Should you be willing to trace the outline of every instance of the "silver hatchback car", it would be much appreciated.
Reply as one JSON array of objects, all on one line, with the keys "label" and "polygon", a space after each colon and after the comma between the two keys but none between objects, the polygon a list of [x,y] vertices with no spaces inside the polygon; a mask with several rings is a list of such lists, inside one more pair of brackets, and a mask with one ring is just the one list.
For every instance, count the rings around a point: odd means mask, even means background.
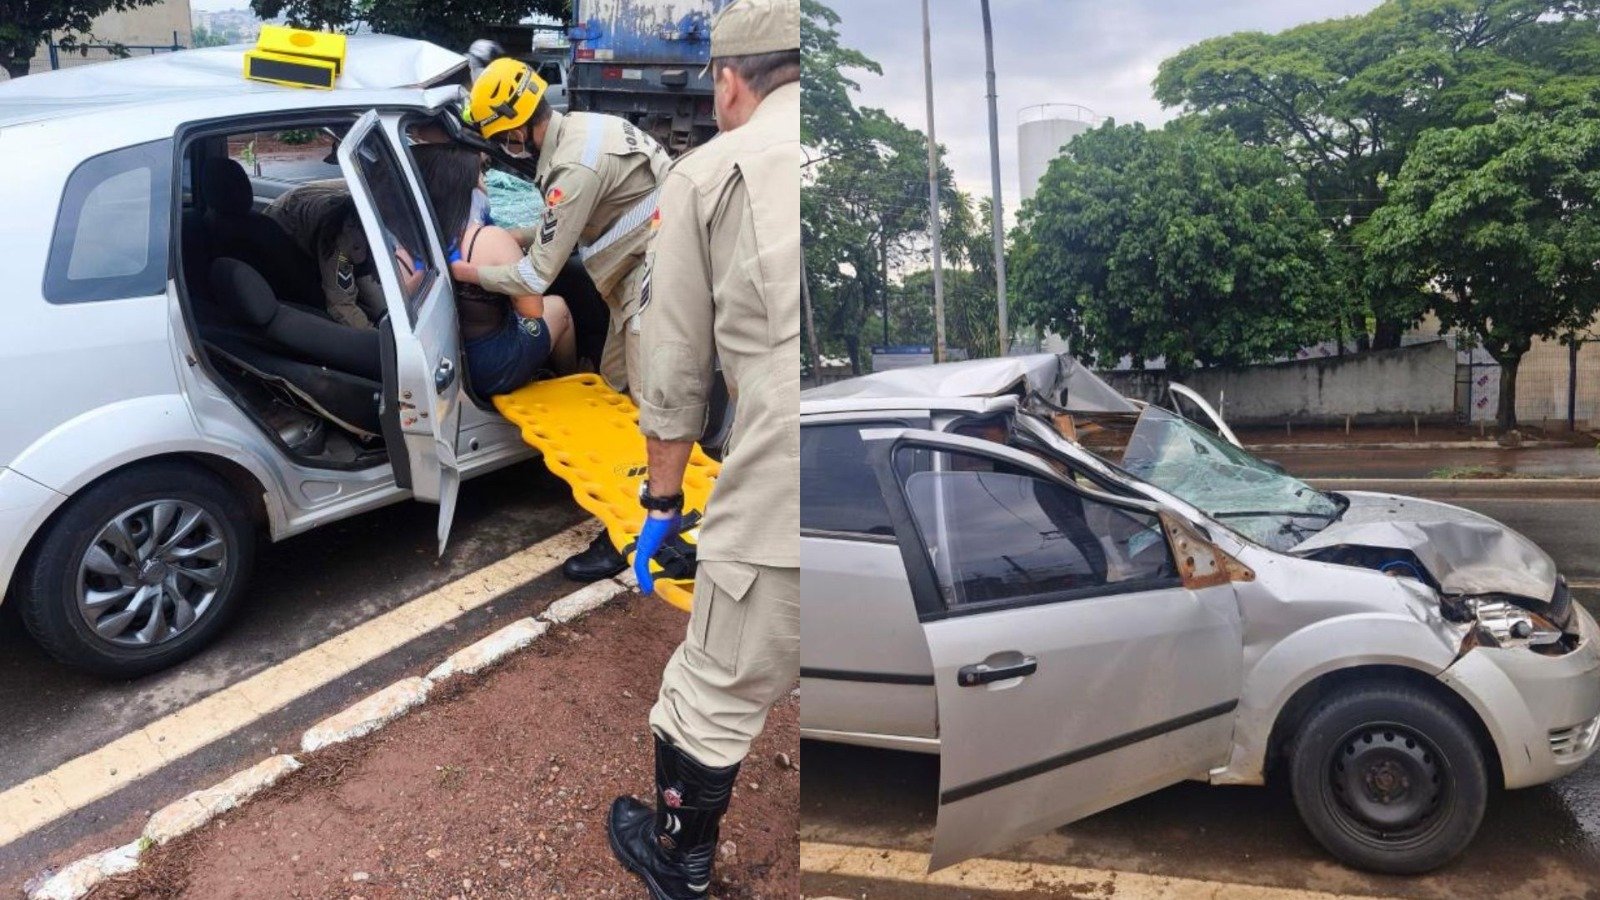
[{"label": "silver hatchback car", "polygon": [[1242,450],[1219,418],[1202,426],[1171,411],[1127,400],[1069,358],[1044,355],[884,372],[802,393],[802,735],[809,738],[939,754],[941,763],[933,868],[982,854],[1184,779],[1236,785],[1284,779],[1309,830],[1332,854],[1357,867],[1393,873],[1427,872],[1461,852],[1480,825],[1491,783],[1512,789],[1547,782],[1577,768],[1594,752],[1600,721],[1600,634],[1543,551],[1507,527],[1457,506],[1381,494],[1319,492]]},{"label": "silver hatchback car", "polygon": [[[337,90],[296,90],[242,80],[241,47],[195,50],[36,75],[0,85],[0,164],[7,203],[0,311],[0,377],[15,386],[0,402],[0,586],[39,643],[62,661],[111,675],[136,675],[172,664],[209,641],[239,604],[259,533],[275,541],[409,496],[440,505],[439,546],[447,536],[459,480],[532,456],[514,428],[463,383],[456,313],[443,245],[410,154],[408,135],[418,126],[448,130],[465,76],[465,58],[424,42],[369,35],[352,37]],[[370,246],[387,313],[374,330],[340,329],[276,295],[245,290],[316,273],[261,225],[263,206],[302,179],[343,178]],[[331,148],[274,175],[254,134],[319,137]]]}]

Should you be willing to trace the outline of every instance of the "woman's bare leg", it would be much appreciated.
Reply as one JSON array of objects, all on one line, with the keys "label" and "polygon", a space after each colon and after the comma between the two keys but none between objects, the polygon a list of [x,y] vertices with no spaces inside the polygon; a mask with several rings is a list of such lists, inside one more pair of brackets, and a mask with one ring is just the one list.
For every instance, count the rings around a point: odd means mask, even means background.
[{"label": "woman's bare leg", "polygon": [[571,313],[563,298],[547,294],[544,298],[544,321],[551,332],[552,346],[551,361],[553,369],[562,375],[576,371],[577,365],[575,330]]}]

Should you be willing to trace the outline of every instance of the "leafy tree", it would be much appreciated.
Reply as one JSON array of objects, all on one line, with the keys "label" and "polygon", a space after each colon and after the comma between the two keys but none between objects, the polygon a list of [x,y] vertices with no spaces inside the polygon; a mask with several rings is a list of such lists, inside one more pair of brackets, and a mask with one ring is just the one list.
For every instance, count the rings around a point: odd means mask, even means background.
[{"label": "leafy tree", "polygon": [[1327,235],[1302,186],[1278,153],[1176,122],[1156,131],[1108,122],[1075,138],[1051,165],[1032,200],[1023,205],[1013,256],[1018,320],[1074,337],[1074,350],[1104,366],[1130,355],[1136,365],[1161,356],[1179,376],[1198,365],[1242,365],[1288,354],[1327,335],[1335,309],[1327,285]]},{"label": "leafy tree", "polygon": [[1365,15],[1307,24],[1272,35],[1247,31],[1202,42],[1163,62],[1154,84],[1156,98],[1168,106],[1180,106],[1213,129],[1230,131],[1249,144],[1274,147],[1298,170],[1316,206],[1339,237],[1334,251],[1345,253],[1343,289],[1357,301],[1347,317],[1361,333],[1368,313],[1376,317],[1374,343],[1380,347],[1397,347],[1402,330],[1426,311],[1423,297],[1409,288],[1391,291],[1360,274],[1362,223],[1384,202],[1383,183],[1396,175],[1420,137],[1429,129],[1481,123],[1509,110],[1553,110],[1600,92],[1600,39],[1595,20],[1600,0],[1390,0]]},{"label": "leafy tree", "polygon": [[1421,288],[1431,295],[1443,326],[1466,329],[1481,338],[1502,369],[1497,419],[1502,430],[1514,428],[1518,365],[1534,339],[1576,334],[1600,312],[1600,132],[1597,110],[1572,109],[1553,115],[1526,113],[1504,116],[1485,124],[1433,130],[1419,140],[1389,191],[1389,199],[1366,226],[1368,257],[1378,275],[1405,288]]},{"label": "leafy tree", "polygon": [[[87,44],[95,40],[91,32],[93,20],[107,12],[128,10],[156,3],[160,0],[0,0],[0,64],[12,79],[28,75],[30,61],[40,46],[54,33],[62,35],[58,42],[62,49],[86,51]],[[108,48],[117,56],[126,52],[120,44],[108,44]]]},{"label": "leafy tree", "polygon": [[[878,339],[886,305],[904,303],[906,294],[895,290],[895,275],[908,267],[927,266],[928,196],[926,136],[878,109],[856,107],[852,93],[860,88],[847,74],[851,70],[882,73],[876,62],[838,43],[838,15],[818,0],[802,0],[802,139],[810,160],[803,176],[801,210],[805,271],[819,340],[824,354],[847,356],[858,373],[866,357],[863,342]],[[940,163],[941,204],[947,219],[959,214],[951,171]],[[917,340],[932,341],[931,327]],[[890,320],[906,318],[891,311]]]},{"label": "leafy tree", "polygon": [[[859,128],[849,142],[836,142],[832,157],[814,167],[819,170],[801,189],[802,238],[819,334],[825,353],[841,353],[850,357],[857,372],[864,359],[862,336],[871,339],[877,334],[866,325],[892,299],[893,274],[909,265],[926,264],[928,218],[926,137],[920,132],[909,128],[880,109],[859,109]],[[941,198],[954,197],[951,172],[941,165]]]},{"label": "leafy tree", "polygon": [[801,113],[801,139],[803,144],[825,155],[847,146],[859,144],[861,116],[849,94],[859,89],[859,84],[845,74],[847,70],[859,70],[878,75],[883,74],[880,65],[858,51],[841,46],[836,27],[840,19],[836,12],[816,0],[802,0],[802,22],[801,39],[804,100]]},{"label": "leafy tree", "polygon": [[351,29],[362,22],[379,32],[427,40],[448,48],[463,50],[475,39],[483,37],[488,26],[519,22],[531,14],[542,14],[565,19],[570,13],[570,3],[566,0],[251,0],[251,7],[260,18],[267,19],[284,16],[292,26],[322,29]]}]

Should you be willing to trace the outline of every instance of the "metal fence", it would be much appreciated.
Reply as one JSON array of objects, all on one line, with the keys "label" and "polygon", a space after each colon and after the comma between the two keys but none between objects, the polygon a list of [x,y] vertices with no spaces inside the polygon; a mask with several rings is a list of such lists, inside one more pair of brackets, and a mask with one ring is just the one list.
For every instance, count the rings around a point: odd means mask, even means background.
[{"label": "metal fence", "polygon": [[58,70],[64,66],[73,66],[105,61],[135,55],[178,51],[186,48],[179,42],[179,32],[174,29],[172,44],[166,45],[100,43],[82,44],[68,48],[53,41],[48,44],[48,58],[51,70]]}]

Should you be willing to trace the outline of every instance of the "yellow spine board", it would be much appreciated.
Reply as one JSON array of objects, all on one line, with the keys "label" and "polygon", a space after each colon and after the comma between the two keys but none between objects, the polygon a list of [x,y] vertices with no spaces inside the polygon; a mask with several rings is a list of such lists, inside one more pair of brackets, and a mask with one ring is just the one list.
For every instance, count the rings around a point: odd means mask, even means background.
[{"label": "yellow spine board", "polygon": [[[647,465],[645,440],[638,428],[638,410],[627,397],[611,389],[598,375],[584,374],[537,382],[492,400],[503,415],[518,426],[525,442],[542,452],[548,469],[570,485],[576,502],[603,522],[615,546],[631,550],[645,514],[637,500]],[[693,449],[683,481],[684,512],[704,511],[720,466],[697,446]],[[670,604],[687,611],[693,598],[693,579],[657,579],[655,592]],[[698,527],[683,535],[691,544],[697,540]]]}]

